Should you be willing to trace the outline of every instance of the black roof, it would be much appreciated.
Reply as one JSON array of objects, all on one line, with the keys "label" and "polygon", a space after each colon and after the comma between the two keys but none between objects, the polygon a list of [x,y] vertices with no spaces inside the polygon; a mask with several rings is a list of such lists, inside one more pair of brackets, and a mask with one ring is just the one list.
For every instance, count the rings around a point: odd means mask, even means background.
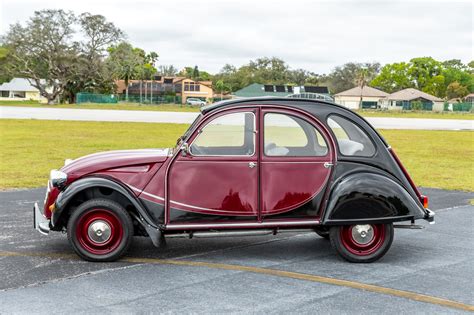
[{"label": "black roof", "polygon": [[333,106],[347,110],[348,109],[339,105],[329,101],[312,99],[298,98],[277,97],[273,96],[265,96],[263,97],[242,98],[238,99],[224,100],[201,107],[201,113],[205,114],[216,109],[227,106],[238,104],[247,104],[257,102],[269,103],[276,102],[281,103],[285,103],[285,105],[297,104],[310,103],[324,104]]}]

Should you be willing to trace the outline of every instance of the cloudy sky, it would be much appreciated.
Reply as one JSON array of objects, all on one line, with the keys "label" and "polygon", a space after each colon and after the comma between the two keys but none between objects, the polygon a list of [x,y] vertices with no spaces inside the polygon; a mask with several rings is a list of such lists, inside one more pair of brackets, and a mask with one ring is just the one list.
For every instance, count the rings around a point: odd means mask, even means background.
[{"label": "cloudy sky", "polygon": [[87,12],[101,14],[125,31],[131,43],[148,51],[153,50],[160,54],[160,64],[172,64],[178,67],[198,65],[200,69],[215,73],[226,63],[241,65],[260,56],[274,56],[284,59],[293,68],[303,68],[319,73],[327,73],[335,66],[351,61],[361,62],[374,61],[385,63],[406,60],[420,56],[431,56],[440,60],[457,58],[467,62],[473,59],[473,1],[395,1],[373,0],[369,1],[237,0],[175,0],[171,1],[149,0],[38,0],[0,0],[0,35],[4,34],[12,23],[25,21],[36,10],[53,8],[71,10],[77,13]]}]

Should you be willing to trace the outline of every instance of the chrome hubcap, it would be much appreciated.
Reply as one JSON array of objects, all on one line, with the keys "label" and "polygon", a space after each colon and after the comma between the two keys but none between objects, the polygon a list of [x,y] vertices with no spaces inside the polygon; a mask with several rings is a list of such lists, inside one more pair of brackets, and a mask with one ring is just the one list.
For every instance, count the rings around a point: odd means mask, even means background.
[{"label": "chrome hubcap", "polygon": [[111,234],[111,229],[108,223],[102,220],[96,220],[91,223],[88,228],[88,235],[91,240],[96,243],[103,243],[107,242],[110,238]]},{"label": "chrome hubcap", "polygon": [[374,231],[371,225],[356,225],[352,227],[352,231],[351,232],[353,240],[357,243],[363,245],[367,244],[372,241],[372,240],[374,236]]}]

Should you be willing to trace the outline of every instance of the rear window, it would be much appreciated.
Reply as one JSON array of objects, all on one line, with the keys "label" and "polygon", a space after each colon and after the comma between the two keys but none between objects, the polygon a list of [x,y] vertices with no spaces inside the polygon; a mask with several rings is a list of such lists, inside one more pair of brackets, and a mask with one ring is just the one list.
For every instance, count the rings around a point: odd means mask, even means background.
[{"label": "rear window", "polygon": [[327,120],[329,126],[336,137],[339,150],[342,155],[349,156],[354,156],[369,157],[375,155],[375,148],[373,143],[365,132],[355,124],[349,120],[340,116],[332,115]]}]

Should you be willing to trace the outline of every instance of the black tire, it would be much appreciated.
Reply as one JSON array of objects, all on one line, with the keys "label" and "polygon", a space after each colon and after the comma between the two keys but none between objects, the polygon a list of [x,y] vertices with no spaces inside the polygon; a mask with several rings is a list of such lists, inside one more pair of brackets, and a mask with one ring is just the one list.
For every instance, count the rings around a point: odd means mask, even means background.
[{"label": "black tire", "polygon": [[[78,256],[88,261],[101,262],[108,262],[117,260],[126,252],[130,245],[132,240],[134,230],[132,220],[129,213],[118,203],[112,200],[106,199],[92,199],[83,203],[76,209],[72,213],[68,221],[67,228],[67,232],[69,243]],[[107,236],[107,232],[109,235],[104,242],[101,238]],[[94,227],[99,227],[98,230],[94,234]],[[95,242],[92,238],[96,238]]]},{"label": "black tire", "polygon": [[[339,226],[332,227],[330,230],[330,237],[331,245],[342,258],[350,262],[357,263],[368,263],[376,261],[385,255],[392,243],[394,238],[394,230],[392,222],[387,224],[375,224],[370,226],[374,232],[374,236],[371,241],[367,244],[362,245],[355,240],[352,233],[348,236],[348,231],[356,227],[355,225]],[[352,240],[347,238],[352,238]]]},{"label": "black tire", "polygon": [[317,228],[316,230],[315,228],[315,233],[319,235],[322,238],[326,240],[328,240],[330,239],[330,235],[329,229],[325,228]]}]

